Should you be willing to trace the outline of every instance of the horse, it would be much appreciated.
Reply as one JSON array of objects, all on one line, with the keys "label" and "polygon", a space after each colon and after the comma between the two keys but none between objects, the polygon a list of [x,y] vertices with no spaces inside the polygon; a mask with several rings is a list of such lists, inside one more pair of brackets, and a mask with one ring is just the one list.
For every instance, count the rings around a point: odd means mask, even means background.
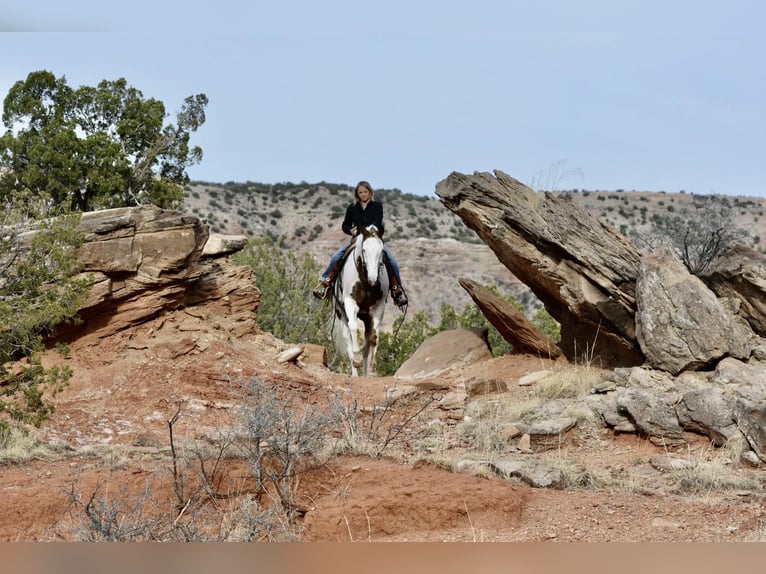
[{"label": "horse", "polygon": [[[345,348],[351,363],[351,376],[358,376],[358,369],[363,367],[363,376],[375,375],[378,334],[384,314],[389,285],[389,280],[384,261],[383,242],[376,227],[372,225],[364,229],[356,237],[353,248],[347,256],[334,286],[335,334],[339,347]],[[363,328],[363,344],[360,349],[359,336],[360,324]]]}]

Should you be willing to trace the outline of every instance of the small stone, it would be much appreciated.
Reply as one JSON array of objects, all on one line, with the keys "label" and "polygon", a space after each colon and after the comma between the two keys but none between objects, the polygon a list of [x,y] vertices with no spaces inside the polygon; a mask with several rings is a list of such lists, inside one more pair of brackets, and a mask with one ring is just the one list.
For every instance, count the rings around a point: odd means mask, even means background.
[{"label": "small stone", "polygon": [[[509,425],[502,429],[501,435],[508,441],[509,441],[518,437],[523,433],[517,426],[513,425]],[[468,417],[465,419],[468,420]]]},{"label": "small stone", "polygon": [[534,384],[542,380],[551,374],[549,370],[543,370],[530,373],[520,378],[518,382],[519,386],[529,386]]}]

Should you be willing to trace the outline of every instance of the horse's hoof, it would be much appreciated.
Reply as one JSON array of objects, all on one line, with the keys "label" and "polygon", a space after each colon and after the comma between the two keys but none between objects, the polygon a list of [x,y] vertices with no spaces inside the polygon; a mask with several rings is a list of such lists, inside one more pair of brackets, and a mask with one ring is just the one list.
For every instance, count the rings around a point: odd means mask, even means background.
[{"label": "horse's hoof", "polygon": [[355,353],[354,357],[353,362],[354,367],[359,368],[363,367],[363,362],[362,357],[360,353]]}]

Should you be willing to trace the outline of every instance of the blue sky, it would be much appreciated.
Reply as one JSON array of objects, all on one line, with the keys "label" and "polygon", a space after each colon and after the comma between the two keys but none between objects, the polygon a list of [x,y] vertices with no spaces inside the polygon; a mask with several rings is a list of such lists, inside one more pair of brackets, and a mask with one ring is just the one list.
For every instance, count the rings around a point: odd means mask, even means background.
[{"label": "blue sky", "polygon": [[98,1],[30,2],[7,10],[0,23],[0,97],[31,71],[46,69],[77,87],[123,77],[146,96],[162,100],[172,115],[188,94],[205,93],[210,98],[206,123],[192,138],[204,151],[203,163],[188,170],[192,179],[219,182],[325,181],[351,184],[366,178],[374,185],[428,196],[448,173],[501,170],[534,187],[714,193],[766,196],[766,3],[758,1],[517,1],[513,0],[348,2],[191,0],[175,6],[139,0],[127,4]]}]

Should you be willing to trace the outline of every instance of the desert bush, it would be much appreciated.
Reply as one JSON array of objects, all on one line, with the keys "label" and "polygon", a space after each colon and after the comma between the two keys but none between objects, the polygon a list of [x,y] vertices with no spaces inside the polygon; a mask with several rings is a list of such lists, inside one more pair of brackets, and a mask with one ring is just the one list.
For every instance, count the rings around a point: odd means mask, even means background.
[{"label": "desert bush", "polygon": [[328,312],[311,294],[311,290],[316,283],[322,270],[310,255],[300,258],[283,248],[280,238],[261,237],[250,240],[243,250],[234,255],[234,259],[237,264],[250,266],[255,271],[256,285],[261,292],[261,298],[257,313],[257,320],[262,329],[271,333],[283,341],[294,343],[310,342],[330,347],[331,341],[327,328]]},{"label": "desert bush", "polygon": [[332,402],[324,407],[302,402],[295,393],[286,392],[280,393],[272,387],[254,378],[244,385],[245,395],[242,411],[243,429],[246,439],[244,448],[256,483],[256,492],[266,494],[289,514],[296,506],[296,491],[299,474],[312,470],[325,463],[322,452],[331,453],[328,442],[333,442],[332,433],[340,427],[340,412]]},{"label": "desert bush", "polygon": [[361,454],[377,458],[381,456],[387,451],[401,446],[405,444],[409,445],[422,440],[431,433],[430,427],[423,420],[429,407],[438,400],[433,394],[426,396],[397,396],[393,394],[387,394],[383,405],[378,405],[362,410],[354,397],[351,401],[337,401],[340,418],[343,424],[343,441],[345,450],[357,455]]},{"label": "desert bush", "polygon": [[736,225],[734,212],[728,199],[717,195],[693,196],[691,203],[673,212],[655,215],[652,219],[654,238],[638,238],[651,247],[657,242],[652,240],[657,238],[668,241],[689,271],[696,275],[703,273],[718,255],[731,246],[740,242],[748,236],[748,232]]}]

